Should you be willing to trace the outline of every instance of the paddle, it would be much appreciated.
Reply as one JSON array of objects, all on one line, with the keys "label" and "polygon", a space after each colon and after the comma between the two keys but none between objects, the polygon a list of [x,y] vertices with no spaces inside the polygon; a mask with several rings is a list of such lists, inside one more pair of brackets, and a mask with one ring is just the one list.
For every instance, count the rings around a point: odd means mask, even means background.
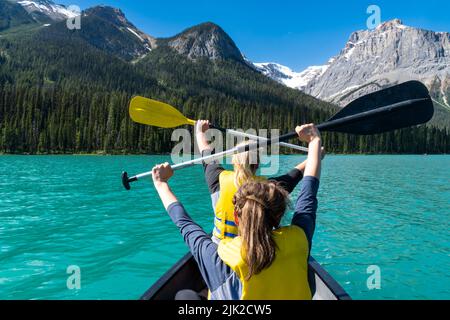
[{"label": "paddle", "polygon": [[[135,122],[147,125],[163,128],[173,128],[185,125],[191,125],[195,126],[195,121],[188,118],[182,114],[179,110],[168,104],[158,101],[140,96],[136,96],[130,101],[129,112],[131,119]],[[211,124],[210,127],[232,135],[251,139],[252,140],[267,141],[269,139],[229,129],[225,129]],[[280,145],[291,149],[298,150],[304,152],[308,152],[308,149],[297,145],[281,142]]]},{"label": "paddle", "polygon": [[[334,116],[327,121],[317,126],[320,131],[329,131],[364,135],[375,134],[420,124],[428,122],[432,117],[434,113],[434,109],[432,101],[427,89],[421,82],[415,81],[410,81],[405,83],[397,85],[366,95],[355,100],[342,109]],[[222,157],[226,155],[248,151],[252,148],[259,147],[260,143],[256,142],[251,144],[240,146],[218,154],[190,161],[173,166],[172,169],[179,169],[205,161]],[[130,183],[151,175],[151,171],[129,178],[125,171],[122,175],[122,183],[128,191],[130,188]],[[297,132],[292,132],[274,139],[264,142],[264,146],[281,141],[285,141],[297,136]]]},{"label": "paddle", "polygon": [[[434,107],[428,90],[425,85],[418,81],[409,81],[361,97],[351,102],[326,122],[318,125],[317,128],[321,131],[328,131],[361,135],[366,135],[377,134],[420,124],[428,122],[432,117],[434,113]],[[279,137],[280,141],[288,140],[298,135],[294,132]]]}]

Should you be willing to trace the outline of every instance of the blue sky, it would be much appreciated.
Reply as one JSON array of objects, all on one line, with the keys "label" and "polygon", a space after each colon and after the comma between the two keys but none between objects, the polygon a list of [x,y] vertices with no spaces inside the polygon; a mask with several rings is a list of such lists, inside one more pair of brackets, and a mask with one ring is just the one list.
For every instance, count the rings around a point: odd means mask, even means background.
[{"label": "blue sky", "polygon": [[155,37],[171,36],[189,27],[202,22],[211,21],[220,25],[233,39],[244,54],[253,62],[277,62],[288,66],[299,72],[308,66],[324,64],[332,56],[337,54],[342,49],[351,33],[356,30],[367,29],[366,21],[369,16],[366,12],[368,5],[375,4],[381,8],[381,21],[399,18],[407,25],[438,31],[450,31],[450,0],[406,1],[367,1],[363,0],[331,1],[304,0],[279,1],[193,0],[166,0],[162,1],[150,0],[55,0],[55,2],[67,5],[77,5],[84,9],[91,6],[102,4],[121,8],[129,20],[142,30]]}]

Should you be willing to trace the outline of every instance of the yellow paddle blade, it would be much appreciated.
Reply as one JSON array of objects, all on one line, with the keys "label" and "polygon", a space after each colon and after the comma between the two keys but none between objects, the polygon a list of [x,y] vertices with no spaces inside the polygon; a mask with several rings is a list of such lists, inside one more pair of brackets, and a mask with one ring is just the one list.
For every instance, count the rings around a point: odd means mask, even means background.
[{"label": "yellow paddle blade", "polygon": [[195,125],[195,121],[187,118],[179,111],[170,105],[156,100],[145,98],[140,96],[136,96],[130,101],[129,111],[131,119],[135,122],[148,125],[164,128],[172,128],[187,124],[190,125]]}]

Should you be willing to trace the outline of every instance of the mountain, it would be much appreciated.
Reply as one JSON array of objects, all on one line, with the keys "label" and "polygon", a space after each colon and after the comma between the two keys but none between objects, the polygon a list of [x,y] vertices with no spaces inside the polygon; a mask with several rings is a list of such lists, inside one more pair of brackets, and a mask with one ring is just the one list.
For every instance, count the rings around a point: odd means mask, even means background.
[{"label": "mountain", "polygon": [[55,22],[36,32],[49,41],[52,39],[68,39],[84,41],[98,49],[127,61],[131,61],[141,57],[149,52],[155,45],[155,39],[136,28],[125,16],[121,10],[106,6],[98,6],[86,10],[82,12],[81,21],[81,29],[77,30],[69,30],[66,25],[66,21]]},{"label": "mountain", "polygon": [[[324,66],[311,67],[300,73],[293,72],[288,68],[281,66],[264,70],[260,68],[261,64],[255,64],[265,74],[279,82],[293,88],[299,89],[318,98],[343,106],[361,96],[387,86],[413,79],[424,82],[428,87],[433,97],[450,110],[450,32],[436,32],[405,26],[400,20],[396,19],[384,23],[373,30],[366,30],[353,32],[345,46],[338,55],[332,58]],[[446,117],[450,128],[450,115],[441,107],[437,106],[437,116],[439,121]]]},{"label": "mountain", "polygon": [[[134,95],[142,95],[172,104],[190,118],[206,118],[224,127],[237,128],[278,128],[283,133],[291,130],[295,124],[309,122],[321,123],[337,111],[336,106],[280,84],[257,71],[243,56],[233,41],[222,28],[212,23],[206,23],[190,28],[171,38],[156,39],[138,30],[125,16],[120,9],[102,6],[86,9],[82,14],[81,29],[68,30],[65,21],[53,21],[50,25],[36,22],[29,28],[14,27],[0,34],[0,153],[78,153],[82,152],[123,153],[169,153],[172,148],[172,130],[155,128],[133,123],[128,114],[128,103]],[[359,137],[323,132],[325,146],[329,152],[407,153],[441,153],[450,151],[450,140],[446,131],[421,126],[375,136]]]},{"label": "mountain", "polygon": [[13,28],[22,25],[28,24],[32,24],[36,21],[23,9],[23,7],[16,3],[8,1],[2,0],[0,3],[0,32],[10,28]]},{"label": "mountain", "polygon": [[[48,26],[40,25],[26,32],[12,32],[0,36],[0,153],[62,153],[85,152],[134,153],[166,153],[171,151],[171,130],[163,130],[133,123],[128,116],[128,103],[133,95],[141,95],[167,102],[178,107],[186,116],[207,118],[226,127],[247,128],[279,128],[284,132],[291,130],[292,124],[307,120],[319,122],[329,117],[336,107],[296,90],[291,89],[274,82],[244,63],[242,56],[232,40],[220,27],[211,23],[201,24],[171,38],[148,41],[148,46],[155,44],[150,50],[144,41],[129,30],[134,28],[119,9],[100,6],[85,10],[82,15],[81,30],[68,30],[65,21],[55,22]],[[194,34],[200,36],[184,49],[177,45]]]},{"label": "mountain", "polygon": [[[95,17],[105,21],[113,26],[105,26],[107,29],[112,28],[123,33],[134,40],[138,40],[141,48],[136,48],[134,55],[136,57],[146,53],[156,46],[156,39],[140,30],[127,19],[122,11],[118,9],[106,6],[97,6],[83,12],[83,18],[90,17]],[[105,43],[114,41],[114,39],[109,39],[106,34],[98,34],[99,30],[97,30],[97,37],[106,39]],[[98,21],[92,23],[95,25]]]},{"label": "mountain", "polygon": [[50,23],[52,22],[66,20],[66,19],[75,17],[79,14],[72,11],[67,8],[63,5],[56,4],[49,0],[35,0],[31,1],[25,0],[12,0],[21,5],[30,15],[36,22],[45,23]]},{"label": "mountain", "polygon": [[420,80],[430,87],[438,82],[440,86],[440,91],[445,103],[450,102],[450,33],[436,32],[409,27],[402,24],[400,20],[396,19],[382,24],[372,31],[368,30],[353,33],[342,52],[329,63],[325,72],[309,81],[304,91],[320,98],[338,103],[342,105],[367,92],[376,90],[380,87],[413,79]]},{"label": "mountain", "polygon": [[193,60],[200,58],[207,58],[213,60],[223,60],[230,59],[241,62],[245,62],[243,56],[232,39],[226,34],[222,28],[215,24],[210,22],[207,22],[190,28],[173,37],[165,39],[158,39],[158,45],[166,45],[173,49],[180,54],[184,55]]},{"label": "mountain", "polygon": [[[23,11],[22,15],[30,21],[38,23],[36,28],[46,26],[45,30],[40,31],[50,37],[66,37],[82,39],[99,49],[119,57],[127,61],[132,61],[140,59],[153,49],[159,46],[170,48],[192,60],[203,58],[214,60],[225,60],[230,59],[244,63],[244,58],[234,42],[221,27],[211,22],[203,23],[187,29],[173,37],[157,39],[141,31],[128,20],[120,9],[104,6],[96,6],[83,11],[81,17],[82,26],[80,30],[69,30],[66,26],[65,20],[74,16],[73,12],[62,6],[47,0],[37,0],[35,1],[16,1],[29,13],[28,18]],[[15,4],[7,2],[10,7]],[[20,9],[16,4],[16,9]]]},{"label": "mountain", "polygon": [[277,63],[269,62],[271,63],[254,63],[255,68],[262,73],[267,76],[289,87],[301,90],[304,90],[307,85],[311,80],[324,73],[328,66],[312,66],[301,72],[295,72],[288,67],[282,65]]},{"label": "mountain", "polygon": [[[14,2],[4,0],[0,0],[0,4],[9,10],[1,10],[0,15],[5,15],[9,18],[4,21],[13,21],[13,23],[5,23],[4,27],[0,27],[0,32],[5,30],[9,33],[25,33],[20,29],[13,27],[28,25],[27,31],[34,31],[41,34],[45,39],[54,38],[61,38],[80,39],[87,42],[97,48],[127,61],[131,61],[142,57],[156,46],[156,39],[143,32],[127,20],[123,12],[119,9],[106,6],[98,6],[87,9],[81,13],[73,12],[64,6],[47,0],[23,1],[14,0]],[[67,28],[67,19],[76,17],[77,15],[81,15],[81,29],[77,30],[71,30]]]}]

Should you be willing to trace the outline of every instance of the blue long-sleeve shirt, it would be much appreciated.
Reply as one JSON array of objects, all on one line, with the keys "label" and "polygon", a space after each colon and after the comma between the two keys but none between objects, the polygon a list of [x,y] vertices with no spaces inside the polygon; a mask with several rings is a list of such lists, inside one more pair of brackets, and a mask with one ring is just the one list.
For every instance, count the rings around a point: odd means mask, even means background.
[{"label": "blue long-sleeve shirt", "polygon": [[[230,300],[239,300],[241,291],[240,282],[233,270],[222,261],[218,254],[218,245],[212,241],[210,236],[196,223],[189,216],[181,203],[177,202],[170,205],[167,210],[170,217],[180,230],[183,237],[199,267],[201,273],[211,293],[211,299]],[[313,236],[315,228],[317,205],[317,193],[319,186],[319,181],[316,177],[306,176],[303,180],[302,188],[299,196],[296,202],[294,215],[291,223],[303,229],[309,242],[309,248],[311,249]],[[310,286],[314,292],[314,286],[312,274],[310,271],[309,276]]]}]

